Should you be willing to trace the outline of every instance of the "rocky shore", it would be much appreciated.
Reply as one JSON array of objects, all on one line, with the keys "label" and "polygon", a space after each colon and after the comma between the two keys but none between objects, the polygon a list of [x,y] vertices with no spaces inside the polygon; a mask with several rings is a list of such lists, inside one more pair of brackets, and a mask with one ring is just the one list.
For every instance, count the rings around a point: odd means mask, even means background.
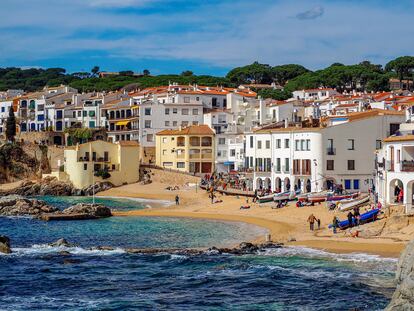
[{"label": "rocky shore", "polygon": [[400,257],[397,267],[396,276],[396,280],[397,286],[396,290],[393,295],[392,299],[390,303],[386,309],[386,311],[398,311],[402,310],[409,311],[414,311],[414,239],[408,245]]},{"label": "rocky shore", "polygon": [[0,216],[32,216],[46,221],[55,220],[69,220],[92,219],[104,218],[112,216],[111,210],[103,205],[99,204],[94,204],[80,203],[65,209],[66,210],[61,211],[41,200],[24,198],[24,197],[17,195],[11,195],[0,198]]},{"label": "rocky shore", "polygon": [[92,195],[97,193],[103,191],[107,190],[113,187],[113,184],[109,182],[98,182],[90,186],[83,189],[76,189],[70,182],[66,182],[60,181],[53,177],[47,177],[38,182],[36,182],[29,180],[23,181],[19,187],[13,189],[0,191],[0,196],[16,195],[27,196],[44,196],[48,195],[59,196],[77,196]]}]

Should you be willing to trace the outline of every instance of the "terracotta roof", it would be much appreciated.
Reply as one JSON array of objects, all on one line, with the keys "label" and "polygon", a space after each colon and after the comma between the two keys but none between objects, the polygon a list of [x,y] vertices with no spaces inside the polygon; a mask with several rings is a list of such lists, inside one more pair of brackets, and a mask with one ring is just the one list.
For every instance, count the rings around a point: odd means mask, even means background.
[{"label": "terracotta roof", "polygon": [[125,147],[138,147],[140,146],[138,142],[136,141],[120,141],[118,142],[120,146]]},{"label": "terracotta roof", "polygon": [[414,135],[412,134],[408,135],[400,136],[391,136],[385,139],[384,138],[384,142],[391,142],[408,141],[414,141]]},{"label": "terracotta roof", "polygon": [[215,135],[214,131],[207,125],[193,125],[182,129],[166,130],[161,131],[156,134],[157,135]]},{"label": "terracotta roof", "polygon": [[288,128],[282,127],[282,128],[264,129],[259,129],[252,131],[255,133],[264,134],[276,132],[288,132],[286,133],[295,132],[316,132],[324,128],[320,127],[286,127]]}]

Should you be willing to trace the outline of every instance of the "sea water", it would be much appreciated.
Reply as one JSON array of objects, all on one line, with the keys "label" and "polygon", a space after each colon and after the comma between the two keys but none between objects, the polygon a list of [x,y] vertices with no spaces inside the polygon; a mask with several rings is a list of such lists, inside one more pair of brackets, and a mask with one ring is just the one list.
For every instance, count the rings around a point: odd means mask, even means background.
[{"label": "sea water", "polygon": [[[127,247],[146,248],[186,248],[220,246],[230,246],[258,235],[265,234],[265,230],[254,226],[238,223],[170,218],[113,217],[99,220],[63,222],[43,222],[27,218],[0,218],[0,233],[11,237],[14,254],[0,256],[0,310],[235,310],[348,310],[354,308],[362,310],[382,310],[387,304],[394,290],[393,279],[397,260],[364,254],[336,254],[300,247],[290,247],[267,250],[261,254],[240,256],[208,254],[188,256],[167,253],[159,254],[130,254],[124,251]],[[145,207],[146,203],[137,201],[105,199],[100,203],[125,209]],[[83,198],[58,198],[45,197],[48,202],[61,208]],[[78,245],[75,247],[51,247],[46,244],[63,237]],[[113,246],[113,250],[90,250],[95,246]],[[70,252],[63,255],[61,251]]]}]

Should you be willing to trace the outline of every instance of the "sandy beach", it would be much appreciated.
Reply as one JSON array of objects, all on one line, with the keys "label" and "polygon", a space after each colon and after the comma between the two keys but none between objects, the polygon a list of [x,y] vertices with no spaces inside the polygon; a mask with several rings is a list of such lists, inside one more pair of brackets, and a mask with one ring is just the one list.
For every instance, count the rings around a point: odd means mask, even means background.
[{"label": "sandy beach", "polygon": [[[398,257],[400,253],[412,236],[411,230],[397,234],[393,233],[385,236],[365,238],[360,237],[356,238],[352,237],[348,231],[340,231],[335,235],[327,227],[331,222],[334,215],[338,215],[342,219],[346,218],[344,213],[327,211],[325,203],[314,206],[297,208],[294,203],[280,209],[272,209],[272,203],[260,204],[253,204],[249,198],[250,209],[240,210],[240,206],[246,204],[246,198],[221,195],[217,193],[217,198],[224,202],[212,204],[205,191],[194,187],[184,187],[182,182],[180,189],[175,191],[165,190],[168,185],[180,184],[180,180],[166,174],[157,172],[154,177],[154,182],[148,185],[132,184],[112,189],[99,193],[100,196],[106,196],[168,200],[172,202],[170,206],[166,207],[150,204],[153,208],[123,212],[115,212],[115,216],[170,217],[187,217],[242,222],[259,226],[267,229],[271,235],[272,240],[290,245],[297,245],[315,248],[333,252],[343,253],[348,252],[377,254],[386,257]],[[307,219],[312,213],[321,220],[321,230],[310,231]],[[382,226],[385,220],[380,220],[374,223],[361,226],[361,230],[373,230]],[[180,205],[176,206],[173,202],[176,195],[180,196]],[[265,241],[265,236],[255,238],[253,242],[261,242]],[[184,179],[190,182],[195,182],[199,180],[189,177]]]}]

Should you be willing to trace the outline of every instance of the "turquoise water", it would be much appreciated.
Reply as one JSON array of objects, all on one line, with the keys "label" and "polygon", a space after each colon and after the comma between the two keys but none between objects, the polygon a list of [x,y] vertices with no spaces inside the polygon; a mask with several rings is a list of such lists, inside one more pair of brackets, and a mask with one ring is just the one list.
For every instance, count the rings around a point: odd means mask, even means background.
[{"label": "turquoise water", "polygon": [[[128,247],[168,248],[173,247],[206,247],[221,244],[233,244],[264,233],[263,229],[244,224],[199,220],[167,218],[130,218],[115,217],[102,220],[46,223],[27,218],[0,218],[0,234],[11,236],[14,255],[0,255],[0,309],[11,310],[218,310],[348,310],[352,308],[363,310],[381,310],[386,306],[394,289],[393,282],[396,260],[363,254],[350,254],[338,255],[306,248],[292,247],[267,250],[261,254],[240,256],[206,254],[195,256],[186,256],[171,254],[127,254],[123,248]],[[45,244],[62,237],[79,245],[77,247],[63,248],[52,248]],[[50,202],[61,207],[68,202],[68,198],[45,198]],[[114,246],[114,251],[90,250],[91,246]],[[124,201],[122,208],[135,208],[139,203]],[[119,201],[106,199],[103,203],[116,207],[121,205]],[[68,251],[71,255],[61,255],[62,250]]]}]

